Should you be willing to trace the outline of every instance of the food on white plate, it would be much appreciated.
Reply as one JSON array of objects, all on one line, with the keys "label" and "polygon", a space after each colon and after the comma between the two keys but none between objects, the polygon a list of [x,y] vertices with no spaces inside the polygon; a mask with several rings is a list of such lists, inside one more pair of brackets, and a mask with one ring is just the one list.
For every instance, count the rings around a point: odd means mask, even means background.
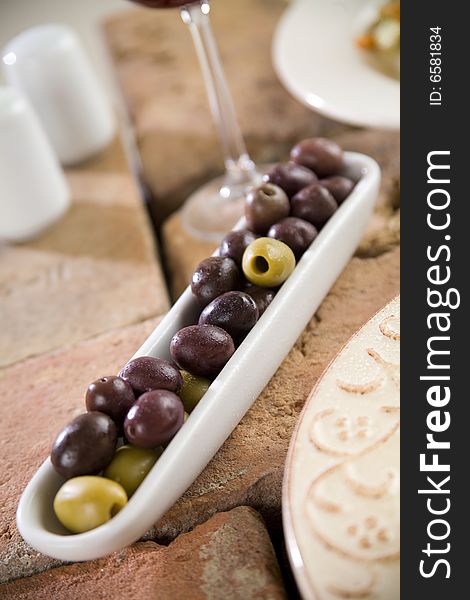
[{"label": "food on white plate", "polygon": [[378,59],[384,69],[389,71],[398,77],[400,66],[400,1],[394,0],[389,1],[379,7],[375,18],[369,23],[367,27],[356,39],[356,43],[359,48],[365,51],[372,57]]}]

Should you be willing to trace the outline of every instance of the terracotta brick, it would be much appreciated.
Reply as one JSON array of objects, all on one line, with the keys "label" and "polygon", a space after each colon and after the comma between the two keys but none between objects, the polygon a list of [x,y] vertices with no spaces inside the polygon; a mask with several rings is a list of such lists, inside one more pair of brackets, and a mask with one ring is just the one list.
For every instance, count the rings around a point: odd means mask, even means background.
[{"label": "terracotta brick", "polygon": [[191,280],[192,273],[198,263],[212,254],[218,245],[217,243],[195,239],[185,230],[182,224],[180,211],[177,211],[166,220],[162,228],[162,243],[166,256],[170,286],[170,290],[173,298],[177,298],[185,289]]},{"label": "terracotta brick", "polygon": [[150,542],[139,543],[101,560],[55,568],[44,573],[7,584],[0,588],[0,598],[14,598],[18,600],[76,600],[124,599],[129,600],[172,600],[176,599],[207,600],[245,600],[249,599],[280,600],[286,597],[279,570],[270,540],[261,518],[253,509],[241,507],[228,512],[218,514],[188,534],[182,535],[166,548]]},{"label": "terracotta brick", "polygon": [[64,217],[36,240],[21,244],[0,246],[0,367],[93,336],[111,329],[135,323],[164,313],[168,308],[168,296],[146,212],[124,157],[119,141],[115,141],[114,145],[93,161],[68,171],[68,179],[72,194],[72,207]]}]

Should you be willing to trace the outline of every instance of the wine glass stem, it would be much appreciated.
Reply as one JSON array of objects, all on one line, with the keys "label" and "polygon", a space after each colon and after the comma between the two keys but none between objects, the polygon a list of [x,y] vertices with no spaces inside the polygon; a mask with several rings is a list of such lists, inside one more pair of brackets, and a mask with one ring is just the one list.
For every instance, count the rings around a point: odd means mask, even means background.
[{"label": "wine glass stem", "polygon": [[224,154],[224,160],[227,173],[227,184],[251,183],[257,175],[255,166],[247,152],[238,122],[232,98],[226,81],[217,46],[211,27],[209,17],[210,7],[209,3],[204,1],[184,6],[181,10],[181,16],[184,23],[188,25],[197,53],[204,79],[212,116],[217,127]]}]

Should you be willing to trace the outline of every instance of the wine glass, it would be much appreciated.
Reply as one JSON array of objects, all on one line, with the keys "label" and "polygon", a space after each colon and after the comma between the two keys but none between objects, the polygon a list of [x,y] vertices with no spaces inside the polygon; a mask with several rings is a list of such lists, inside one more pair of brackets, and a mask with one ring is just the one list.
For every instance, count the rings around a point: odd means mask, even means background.
[{"label": "wine glass", "polygon": [[185,0],[131,0],[136,3],[155,8],[172,8],[179,7],[182,20],[189,28],[199,60],[214,121],[217,127],[224,156],[225,174],[207,183],[193,193],[186,201],[182,210],[182,222],[187,231],[194,236],[208,240],[220,241],[227,231],[231,229],[243,212],[243,197],[247,188],[261,182],[261,176],[247,152],[237,119],[233,101],[226,80],[210,22],[210,3],[206,0],[191,1]]}]

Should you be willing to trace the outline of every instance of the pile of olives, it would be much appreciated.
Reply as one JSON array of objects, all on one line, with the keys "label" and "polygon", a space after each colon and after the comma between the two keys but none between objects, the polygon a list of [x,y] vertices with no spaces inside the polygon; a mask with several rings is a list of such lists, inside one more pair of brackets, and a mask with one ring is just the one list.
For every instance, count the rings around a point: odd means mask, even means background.
[{"label": "pile of olives", "polygon": [[129,361],[117,376],[106,376],[92,383],[87,390],[85,400],[87,412],[78,416],[61,431],[53,443],[50,460],[56,471],[66,480],[55,496],[54,510],[59,521],[72,533],[84,532],[107,522],[126,504],[210,386],[269,305],[279,288],[294,270],[296,263],[317,236],[319,231],[351,192],[355,182],[339,174],[343,168],[343,152],[335,142],[321,138],[311,138],[298,143],[291,151],[290,161],[278,164],[264,176],[262,184],[248,191],[245,204],[246,229],[229,232],[221,243],[218,254],[202,261],[192,274],[191,291],[201,310],[198,322],[183,328],[174,335],[169,346],[172,361],[146,356]]}]

